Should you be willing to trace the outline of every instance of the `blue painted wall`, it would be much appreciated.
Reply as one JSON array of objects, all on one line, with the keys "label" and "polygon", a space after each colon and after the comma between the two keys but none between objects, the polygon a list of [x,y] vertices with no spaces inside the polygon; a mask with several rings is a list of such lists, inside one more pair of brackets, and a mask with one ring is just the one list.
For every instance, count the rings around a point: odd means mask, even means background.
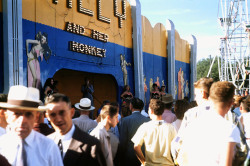
[{"label": "blue painted wall", "polygon": [[[159,77],[159,82],[161,86],[162,84],[162,80],[164,80],[164,83],[167,88],[167,58],[143,52],[143,55],[144,77],[146,77],[147,92],[145,93],[146,105],[146,110],[150,99],[150,79],[152,78],[154,84],[157,80],[157,77]],[[167,92],[167,89],[166,90]]]},{"label": "blue painted wall", "polygon": [[[24,85],[27,85],[27,61],[26,48],[25,44],[27,39],[35,39],[35,35],[40,31],[48,34],[48,45],[52,51],[52,55],[47,63],[45,60],[38,59],[40,63],[41,77],[41,82],[43,86],[47,78],[52,77],[58,70],[63,69],[68,69],[92,73],[111,74],[116,80],[118,87],[118,91],[117,98],[119,99],[122,92],[123,86],[123,74],[121,70],[120,61],[120,54],[126,55],[126,61],[133,65],[127,67],[129,84],[133,93],[134,93],[134,82],[133,59],[133,53],[131,48],[127,48],[123,46],[113,43],[105,43],[83,36],[74,34],[55,28],[23,19],[23,41],[24,45],[23,48],[24,62],[23,66],[24,70]],[[162,57],[147,53],[143,52],[144,73],[144,77],[146,77],[146,84],[148,89],[145,95],[146,102],[148,103],[150,99],[150,79],[153,78],[153,83],[157,81],[157,77],[159,77],[159,82],[161,86],[163,79],[167,89],[167,58]],[[106,49],[106,58],[102,58],[69,51],[69,41],[75,41],[81,43]],[[178,88],[178,72],[180,67],[182,67],[184,74],[184,79],[190,82],[190,64],[184,63],[185,62],[176,61],[176,85]],[[31,49],[31,44],[28,48]]]},{"label": "blue painted wall", "polygon": [[[23,19],[23,40],[24,46],[23,50],[24,56],[24,79],[24,85],[27,85],[27,61],[26,48],[25,44],[27,39],[35,39],[35,35],[40,31],[48,34],[48,45],[52,51],[52,55],[47,63],[44,59],[42,62],[39,57],[41,75],[41,79],[42,85],[45,83],[46,79],[53,76],[58,70],[63,69],[68,69],[87,72],[94,73],[110,74],[114,76],[116,80],[118,87],[119,94],[121,93],[123,88],[123,75],[120,64],[120,54],[126,55],[126,62],[133,64],[132,49],[128,48],[112,43],[105,43],[83,36],[74,34],[55,28]],[[70,51],[69,48],[69,41],[74,41],[85,44],[97,47],[106,49],[107,50],[105,58],[102,58]],[[127,67],[129,84],[133,93],[134,91],[134,82],[133,65]],[[29,52],[31,48],[31,44],[29,50]]]}]

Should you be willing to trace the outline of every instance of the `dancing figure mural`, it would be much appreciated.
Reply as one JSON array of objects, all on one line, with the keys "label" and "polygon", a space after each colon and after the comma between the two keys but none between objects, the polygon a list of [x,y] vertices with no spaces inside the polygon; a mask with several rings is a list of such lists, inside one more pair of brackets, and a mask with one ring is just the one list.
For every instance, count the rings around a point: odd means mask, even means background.
[{"label": "dancing figure mural", "polygon": [[178,99],[182,99],[182,68],[180,68],[178,74]]},{"label": "dancing figure mural", "polygon": [[[28,79],[28,87],[32,86],[33,87],[40,89],[41,84],[40,75],[40,71],[39,56],[41,59],[42,62],[44,57],[47,63],[51,55],[51,51],[48,45],[47,38],[48,35],[45,33],[42,34],[40,31],[36,34],[35,39],[36,40],[28,39],[26,41],[26,48],[28,60],[27,61]],[[30,51],[29,49],[29,45],[32,44]]]},{"label": "dancing figure mural", "polygon": [[124,86],[127,85],[128,85],[128,77],[127,68],[125,67],[130,66],[131,66],[131,63],[127,63],[126,58],[125,60],[125,55],[120,54],[121,66],[123,74]]},{"label": "dancing figure mural", "polygon": [[186,83],[185,92],[187,98],[189,95],[189,91],[188,80],[186,80]]}]

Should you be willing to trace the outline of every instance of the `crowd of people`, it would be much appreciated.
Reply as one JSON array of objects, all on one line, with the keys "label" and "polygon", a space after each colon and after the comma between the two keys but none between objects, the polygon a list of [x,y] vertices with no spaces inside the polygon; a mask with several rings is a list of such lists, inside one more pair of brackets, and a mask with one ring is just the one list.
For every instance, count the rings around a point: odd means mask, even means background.
[{"label": "crowd of people", "polygon": [[[105,100],[97,112],[97,118],[92,118],[91,114],[95,109],[92,98],[85,96],[77,103],[73,105],[67,96],[58,92],[53,85],[55,81],[50,79],[44,90],[44,104],[39,98],[40,94],[38,89],[24,86],[11,86],[8,95],[0,95],[0,166],[7,166],[11,165],[18,166],[58,166],[62,165],[69,166],[87,165],[92,166],[157,166],[249,166],[250,124],[250,96],[235,95],[235,88],[232,83],[225,81],[214,82],[212,78],[202,78],[194,84],[195,92],[195,101],[190,102],[185,99],[175,101],[172,95],[166,93],[163,86],[159,92],[159,87],[154,84],[149,104],[148,113],[145,112],[144,103],[141,99],[134,97],[130,90],[129,86],[125,86],[124,91],[121,96],[122,104]],[[89,84],[89,80],[85,80],[86,83],[81,90],[93,94],[93,86]]]}]

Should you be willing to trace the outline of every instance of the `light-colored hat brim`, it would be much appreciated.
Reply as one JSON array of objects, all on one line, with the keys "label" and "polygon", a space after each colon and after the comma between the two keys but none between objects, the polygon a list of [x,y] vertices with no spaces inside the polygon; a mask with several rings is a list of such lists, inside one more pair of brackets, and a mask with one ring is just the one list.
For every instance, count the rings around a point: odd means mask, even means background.
[{"label": "light-colored hat brim", "polygon": [[31,107],[19,106],[6,103],[2,102],[0,102],[0,108],[4,108],[12,110],[11,109],[19,110],[30,111],[45,111],[46,109],[46,108],[42,106],[36,107]]},{"label": "light-colored hat brim", "polygon": [[92,106],[88,109],[83,109],[79,107],[80,103],[76,103],[74,106],[79,110],[87,111],[91,111],[95,109],[96,108]]}]

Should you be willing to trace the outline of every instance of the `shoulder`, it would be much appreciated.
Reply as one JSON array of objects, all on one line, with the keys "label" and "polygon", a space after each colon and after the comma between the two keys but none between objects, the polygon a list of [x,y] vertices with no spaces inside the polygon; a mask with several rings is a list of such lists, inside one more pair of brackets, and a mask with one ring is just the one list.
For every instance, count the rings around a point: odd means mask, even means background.
[{"label": "shoulder", "polygon": [[44,147],[48,147],[48,148],[52,146],[53,145],[55,145],[54,141],[48,137],[45,136],[38,132],[34,131],[34,137],[36,142],[40,144]]},{"label": "shoulder", "polygon": [[99,144],[99,140],[94,137],[95,136],[89,135],[89,134],[85,132],[80,130],[76,125],[75,127],[76,128],[75,130],[72,138],[78,140],[79,140],[83,143],[85,144],[89,144],[93,145],[95,144]]}]

